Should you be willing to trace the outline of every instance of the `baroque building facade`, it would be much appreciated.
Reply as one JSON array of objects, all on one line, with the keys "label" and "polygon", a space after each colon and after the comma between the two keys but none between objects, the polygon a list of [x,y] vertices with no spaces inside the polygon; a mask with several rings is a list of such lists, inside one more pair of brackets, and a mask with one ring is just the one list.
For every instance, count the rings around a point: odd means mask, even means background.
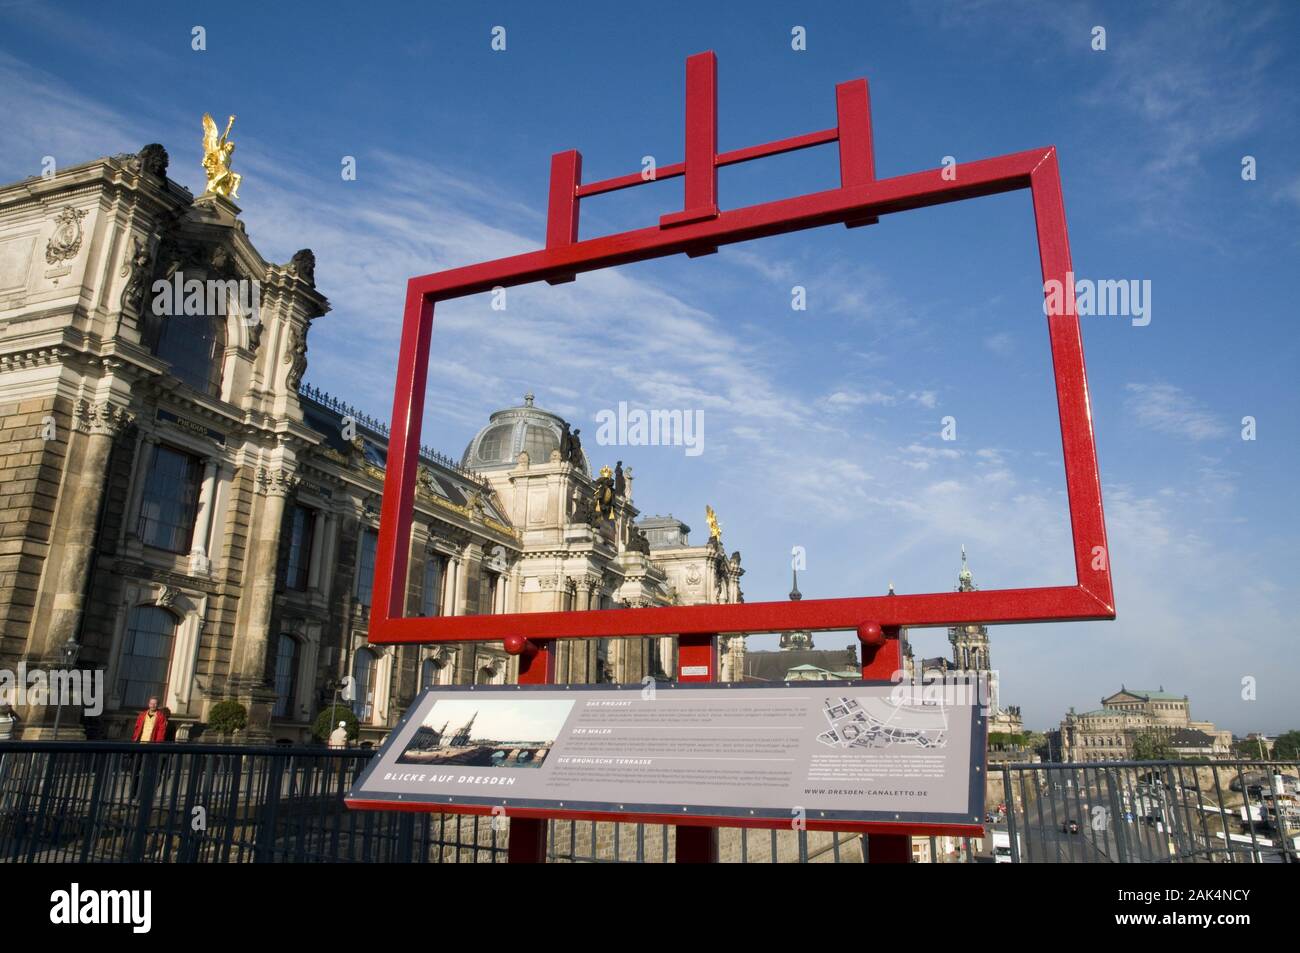
[{"label": "baroque building facade", "polygon": [[[268,262],[254,247],[231,199],[208,193],[197,197],[167,177],[167,151],[152,144],[135,155],[115,155],[0,187],[0,668],[58,669],[68,664],[105,672],[105,713],[85,721],[65,709],[61,736],[124,737],[150,695],[167,707],[180,738],[189,737],[218,700],[237,699],[248,711],[247,741],[306,740],[320,710],[349,693],[365,740],[379,741],[424,684],[509,683],[517,664],[499,645],[371,646],[366,639],[388,429],[305,383],[309,328],[330,309],[316,285],[314,256],[305,248],[285,263]],[[532,397],[494,414],[458,461],[426,449],[421,455],[408,584],[408,615],[476,614],[741,601],[739,552],[727,557],[718,537],[698,546],[655,539],[638,527],[629,472],[603,519],[592,519],[590,500],[596,484],[584,452],[566,452],[567,423],[535,405]],[[557,678],[566,681],[637,681],[675,671],[673,639],[565,640],[558,652]],[[54,706],[30,705],[19,711],[22,738],[51,737]],[[155,282],[175,284],[174,313],[159,316]],[[192,279],[207,292],[193,302],[182,293]]]},{"label": "baroque building facade", "polygon": [[1080,713],[1071,708],[1059,725],[1060,760],[1070,762],[1087,762],[1129,760],[1134,757],[1136,739],[1142,735],[1159,735],[1177,755],[1224,756],[1230,753],[1232,738],[1230,731],[1216,729],[1213,722],[1191,720],[1189,698],[1164,691],[1163,686],[1159,690],[1131,689],[1121,686],[1120,691],[1101,699],[1101,708]]}]

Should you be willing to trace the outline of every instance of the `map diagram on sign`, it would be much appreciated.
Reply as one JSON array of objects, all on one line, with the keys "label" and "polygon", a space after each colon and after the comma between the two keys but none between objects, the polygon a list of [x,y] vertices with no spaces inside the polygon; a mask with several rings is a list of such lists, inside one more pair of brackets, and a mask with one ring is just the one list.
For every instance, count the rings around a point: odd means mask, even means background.
[{"label": "map diagram on sign", "polygon": [[826,698],[823,711],[831,727],[817,736],[818,741],[829,746],[849,749],[880,748],[892,745],[910,745],[927,749],[946,747],[948,734],[948,711],[943,705],[912,705],[898,704],[885,697],[871,697],[851,698],[842,696],[838,698]]}]

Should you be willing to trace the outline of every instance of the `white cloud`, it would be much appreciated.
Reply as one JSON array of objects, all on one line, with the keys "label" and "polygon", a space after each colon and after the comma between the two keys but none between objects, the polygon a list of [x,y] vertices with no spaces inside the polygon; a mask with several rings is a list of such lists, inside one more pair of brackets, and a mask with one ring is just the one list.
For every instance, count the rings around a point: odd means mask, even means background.
[{"label": "white cloud", "polygon": [[1177,386],[1165,383],[1151,383],[1130,383],[1126,386],[1129,396],[1126,402],[1126,410],[1139,426],[1159,432],[1198,441],[1225,437],[1230,429],[1215,415]]}]

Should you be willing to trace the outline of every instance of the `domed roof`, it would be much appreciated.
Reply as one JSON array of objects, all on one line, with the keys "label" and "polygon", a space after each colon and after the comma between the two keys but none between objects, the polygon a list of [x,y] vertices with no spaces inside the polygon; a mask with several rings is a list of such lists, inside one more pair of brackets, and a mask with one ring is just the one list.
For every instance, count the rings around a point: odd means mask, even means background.
[{"label": "domed roof", "polygon": [[[535,406],[533,394],[525,394],[523,405],[496,411],[491,416],[488,423],[470,442],[465,451],[462,461],[463,466],[479,472],[514,468],[520,452],[527,451],[532,464],[549,463],[552,450],[559,450],[564,421],[556,415]],[[585,475],[591,473],[584,452],[580,466]]]}]

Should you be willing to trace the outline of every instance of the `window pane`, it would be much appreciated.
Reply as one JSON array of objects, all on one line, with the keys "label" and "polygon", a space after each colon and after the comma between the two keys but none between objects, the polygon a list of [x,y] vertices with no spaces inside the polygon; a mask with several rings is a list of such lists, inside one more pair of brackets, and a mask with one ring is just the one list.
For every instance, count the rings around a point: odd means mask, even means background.
[{"label": "window pane", "polygon": [[289,527],[289,545],[286,569],[285,585],[291,589],[301,591],[308,589],[308,584],[311,554],[313,543],[314,511],[304,507],[295,505],[292,510]]},{"label": "window pane", "polygon": [[128,709],[145,708],[150,697],[158,697],[160,705],[166,703],[166,691],[176,620],[172,614],[158,606],[140,606],[133,609],[129,615],[119,670],[118,687],[123,706]]},{"label": "window pane", "polygon": [[367,607],[371,606],[372,590],[374,578],[377,539],[377,534],[372,530],[366,530],[361,538],[356,594],[357,599],[360,604]]},{"label": "window pane", "polygon": [[440,610],[442,579],[442,557],[433,555],[428,557],[424,573],[422,615],[427,618],[440,614]]},{"label": "window pane", "polygon": [[171,365],[171,373],[184,383],[198,391],[213,396],[220,396],[223,352],[225,345],[225,318],[221,316],[182,315],[162,317],[159,340],[155,353]]},{"label": "window pane", "polygon": [[198,458],[166,446],[158,446],[148,475],[139,518],[139,536],[145,544],[178,553],[189,553],[197,510],[201,476],[201,465]]},{"label": "window pane", "polygon": [[373,709],[375,672],[374,655],[369,650],[361,649],[355,655],[353,672],[355,697],[353,704],[354,712],[361,723],[369,723]]},{"label": "window pane", "polygon": [[296,693],[297,673],[299,657],[299,642],[288,634],[282,634],[279,639],[275,672],[275,684],[277,699],[273,711],[273,717],[293,717],[292,704]]}]

